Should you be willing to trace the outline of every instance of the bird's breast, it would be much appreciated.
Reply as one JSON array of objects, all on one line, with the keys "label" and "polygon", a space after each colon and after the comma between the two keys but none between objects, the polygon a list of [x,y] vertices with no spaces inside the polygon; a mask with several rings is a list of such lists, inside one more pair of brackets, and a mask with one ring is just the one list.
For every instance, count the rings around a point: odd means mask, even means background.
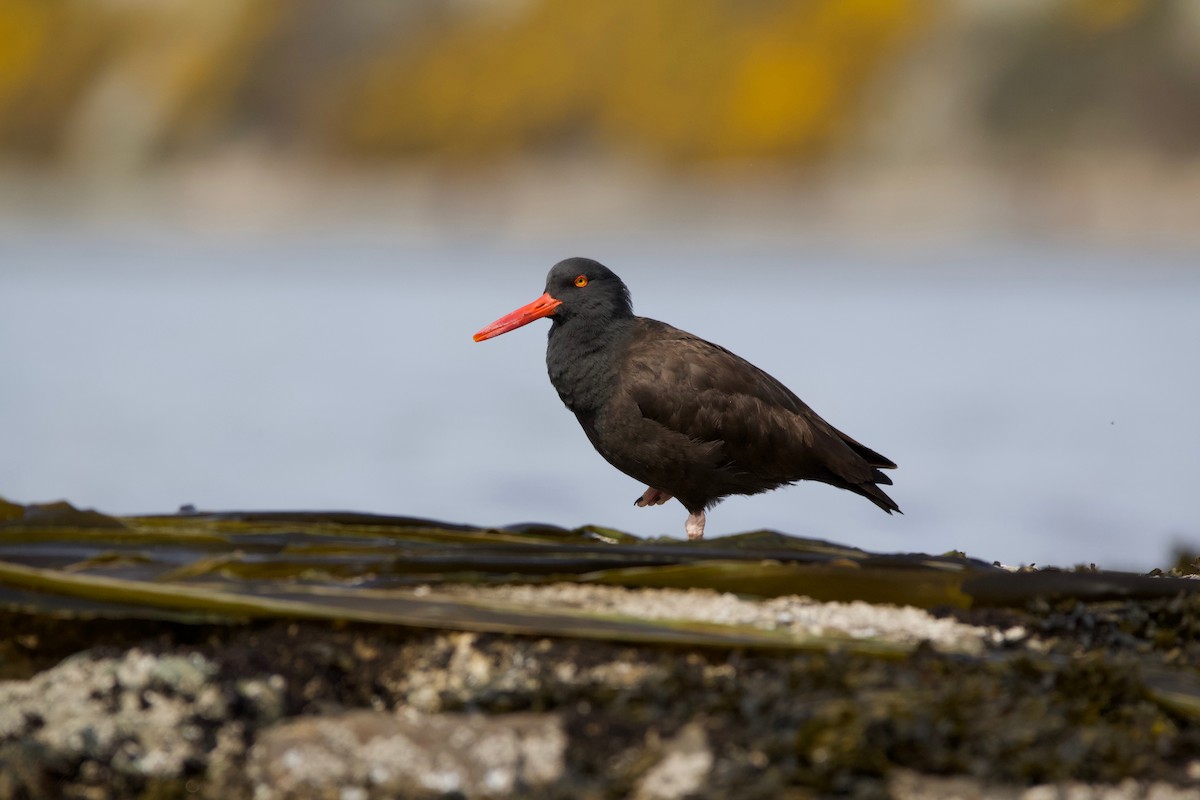
[{"label": "bird's breast", "polygon": [[578,416],[592,418],[601,410],[611,397],[615,386],[615,379],[599,360],[585,357],[581,357],[571,361],[562,362],[548,361],[548,374],[551,382],[565,406]]},{"label": "bird's breast", "polygon": [[619,379],[620,365],[626,337],[621,329],[592,328],[579,324],[566,324],[552,328],[547,347],[546,361],[549,378],[563,403],[583,421],[585,417],[593,417],[600,412],[612,397]]}]

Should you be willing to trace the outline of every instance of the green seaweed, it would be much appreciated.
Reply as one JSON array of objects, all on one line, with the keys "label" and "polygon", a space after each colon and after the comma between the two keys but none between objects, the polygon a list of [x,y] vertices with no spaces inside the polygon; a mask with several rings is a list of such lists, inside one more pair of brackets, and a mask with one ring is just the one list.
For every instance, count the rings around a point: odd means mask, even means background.
[{"label": "green seaweed", "polygon": [[447,628],[483,632],[553,635],[577,638],[712,647],[745,647],[775,650],[845,650],[859,654],[895,657],[912,650],[909,645],[839,636],[797,634],[694,622],[644,620],[572,610],[545,610],[511,604],[483,603],[430,593],[418,597],[410,593],[303,586],[281,587],[195,586],[152,583],[0,563],[0,583],[47,594],[49,608],[55,610],[52,597],[84,598],[101,607],[136,606],[164,612],[181,612],[180,621],[202,615],[208,619],[223,617],[233,621],[270,618],[346,621],[439,629]]},{"label": "green seaweed", "polygon": [[[1011,573],[962,555],[877,554],[829,542],[760,531],[705,541],[647,540],[594,525],[572,530],[537,524],[484,529],[417,518],[343,513],[299,512],[190,513],[115,518],[62,503],[23,507],[0,501],[0,588],[0,604],[48,613],[193,619],[302,618],[370,622],[408,626],[624,640],[774,648],[842,647],[894,655],[895,646],[787,635],[731,626],[605,618],[579,611],[479,604],[436,594],[438,584],[547,583],[557,581],[636,587],[704,589],[755,597],[805,595],[820,600],[902,604],[926,608],[1021,607],[1034,600],[1167,597],[1200,591],[1200,581],[1097,571],[1042,571]],[[419,598],[411,590],[418,584],[434,590]]]}]

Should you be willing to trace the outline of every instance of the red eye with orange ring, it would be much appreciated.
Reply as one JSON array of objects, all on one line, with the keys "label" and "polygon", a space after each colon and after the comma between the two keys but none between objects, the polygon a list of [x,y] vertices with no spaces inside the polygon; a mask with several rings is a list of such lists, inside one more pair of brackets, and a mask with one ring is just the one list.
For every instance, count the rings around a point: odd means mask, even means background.
[{"label": "red eye with orange ring", "polygon": [[581,274],[574,279],[574,286],[581,288],[585,287],[588,283],[588,278],[584,275]]}]

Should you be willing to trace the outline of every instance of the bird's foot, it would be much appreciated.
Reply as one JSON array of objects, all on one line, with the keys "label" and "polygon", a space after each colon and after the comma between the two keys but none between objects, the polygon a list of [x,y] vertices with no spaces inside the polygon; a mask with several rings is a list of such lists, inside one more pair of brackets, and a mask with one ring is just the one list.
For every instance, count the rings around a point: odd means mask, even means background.
[{"label": "bird's foot", "polygon": [[649,486],[644,493],[635,502],[635,506],[642,507],[660,505],[664,504],[674,497],[666,492]]},{"label": "bird's foot", "polygon": [[702,539],[704,534],[705,520],[705,515],[702,510],[701,512],[691,512],[689,515],[685,524],[685,529],[689,540],[695,540]]}]

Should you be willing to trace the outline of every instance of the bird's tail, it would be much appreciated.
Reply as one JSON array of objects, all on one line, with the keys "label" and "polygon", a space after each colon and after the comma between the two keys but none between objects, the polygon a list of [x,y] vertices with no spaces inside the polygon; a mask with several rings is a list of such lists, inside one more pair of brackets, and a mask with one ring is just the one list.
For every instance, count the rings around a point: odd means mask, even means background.
[{"label": "bird's tail", "polygon": [[877,484],[891,485],[893,482],[889,476],[879,470],[886,469],[896,469],[897,465],[892,461],[839,431],[842,441],[848,446],[872,468],[870,479],[861,483],[841,484],[847,489],[867,498],[887,513],[903,513],[896,502],[881,489]]},{"label": "bird's tail", "polygon": [[[850,490],[868,499],[887,513],[903,513],[896,502],[878,486],[872,483],[866,483],[849,487]],[[882,473],[878,473],[883,483],[891,484],[891,480]]]},{"label": "bird's tail", "polygon": [[[869,465],[878,469],[896,469],[897,465],[893,462],[877,452],[842,434],[842,439],[854,452],[865,460]],[[879,481],[890,484],[891,480],[882,475]]]}]

